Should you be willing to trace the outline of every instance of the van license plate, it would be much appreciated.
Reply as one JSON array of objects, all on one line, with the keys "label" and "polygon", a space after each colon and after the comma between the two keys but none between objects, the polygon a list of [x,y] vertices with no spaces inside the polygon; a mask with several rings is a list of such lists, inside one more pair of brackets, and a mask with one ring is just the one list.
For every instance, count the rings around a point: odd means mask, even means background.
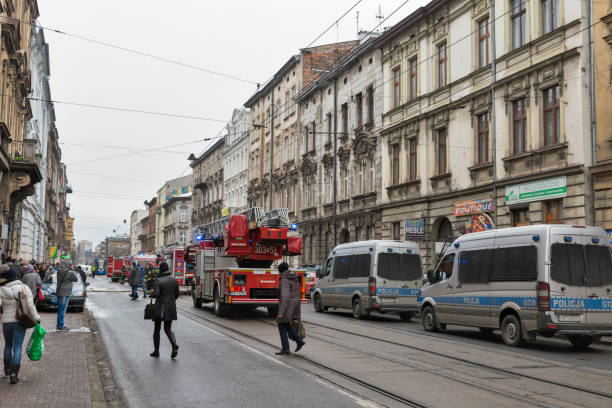
[{"label": "van license plate", "polygon": [[562,322],[581,322],[582,320],[582,315],[558,315],[558,320]]}]

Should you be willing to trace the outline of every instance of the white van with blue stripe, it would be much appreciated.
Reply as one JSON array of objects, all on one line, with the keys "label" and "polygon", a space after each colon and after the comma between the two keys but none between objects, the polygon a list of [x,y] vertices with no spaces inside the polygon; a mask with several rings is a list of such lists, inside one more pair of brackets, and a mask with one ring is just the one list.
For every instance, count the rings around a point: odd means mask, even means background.
[{"label": "white van with blue stripe", "polygon": [[467,234],[455,240],[436,268],[428,273],[428,281],[418,297],[424,328],[429,331],[445,329],[447,324],[474,326],[486,333],[501,329],[503,339],[508,345],[517,346],[524,340],[535,340],[536,335],[551,337],[557,335],[565,336],[576,348],[585,348],[601,335],[612,335],[612,249],[602,228],[561,225],[533,225]]},{"label": "white van with blue stripe", "polygon": [[315,311],[320,312],[326,311],[329,307],[351,309],[355,318],[363,319],[373,311],[398,313],[402,321],[409,321],[418,310],[417,297],[423,282],[423,272],[419,246],[415,242],[384,240],[369,240],[338,245],[331,251],[322,270],[317,273],[318,279],[313,290],[312,295]]}]

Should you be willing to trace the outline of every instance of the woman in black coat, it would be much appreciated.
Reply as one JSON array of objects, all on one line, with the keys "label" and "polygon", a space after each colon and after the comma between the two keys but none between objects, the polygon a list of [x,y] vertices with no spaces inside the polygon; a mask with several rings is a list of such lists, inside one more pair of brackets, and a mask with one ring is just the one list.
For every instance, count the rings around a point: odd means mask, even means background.
[{"label": "woman in black coat", "polygon": [[159,276],[153,283],[153,292],[150,296],[156,298],[156,302],[159,306],[160,317],[154,320],[155,327],[153,336],[154,346],[154,352],[150,354],[153,357],[159,357],[160,334],[162,322],[163,320],[164,330],[172,346],[172,351],[171,358],[174,359],[177,355],[179,347],[176,342],[175,336],[171,329],[173,320],[177,320],[176,300],[179,296],[179,290],[178,283],[174,277],[170,273],[169,268],[166,262],[162,262],[159,267],[160,272]]}]

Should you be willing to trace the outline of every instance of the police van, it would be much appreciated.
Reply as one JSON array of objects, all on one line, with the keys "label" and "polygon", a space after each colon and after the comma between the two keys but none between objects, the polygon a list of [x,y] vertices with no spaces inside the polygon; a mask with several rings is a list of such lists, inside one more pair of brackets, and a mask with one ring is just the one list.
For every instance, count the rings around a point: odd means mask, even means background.
[{"label": "police van", "polygon": [[612,251],[604,230],[596,227],[557,225],[534,225],[467,234],[455,240],[434,270],[428,272],[428,282],[419,294],[419,308],[422,314],[422,324],[426,331],[445,329],[447,324],[474,326],[486,334],[500,328],[505,343],[515,347],[525,340],[535,340],[536,335],[551,337],[557,335],[565,336],[576,348],[585,348],[602,335],[612,335]]},{"label": "police van", "polygon": [[317,280],[312,295],[315,311],[320,312],[326,311],[329,307],[351,309],[355,318],[363,319],[372,311],[398,313],[402,321],[409,321],[418,309],[417,296],[423,283],[423,272],[419,246],[413,242],[382,240],[369,240],[338,245],[330,253],[322,270],[317,272]]}]

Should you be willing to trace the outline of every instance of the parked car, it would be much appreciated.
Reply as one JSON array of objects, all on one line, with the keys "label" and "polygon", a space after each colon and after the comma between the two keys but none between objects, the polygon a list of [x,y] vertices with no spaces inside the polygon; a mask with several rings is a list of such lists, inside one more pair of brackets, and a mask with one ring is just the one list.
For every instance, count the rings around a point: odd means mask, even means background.
[{"label": "parked car", "polygon": [[[58,305],[58,299],[56,295],[57,275],[56,271],[51,273],[47,273],[42,283],[43,301],[37,305],[42,309],[57,309]],[[72,293],[69,299],[68,309],[72,308],[80,312],[84,311],[85,302],[87,294],[86,289],[86,285],[84,285],[79,274],[75,272],[77,276],[77,282],[73,282]]]},{"label": "parked car", "polygon": [[525,340],[535,340],[537,336],[564,336],[577,348],[584,348],[603,335],[612,335],[612,250],[604,230],[596,227],[561,225],[534,225],[472,233],[456,239],[435,269],[428,272],[428,284],[422,289],[419,298],[423,327],[428,331],[444,330],[447,324],[478,327],[486,335],[500,328],[503,341],[510,346],[520,345]]},{"label": "parked car", "polygon": [[316,272],[307,272],[306,276],[305,289],[305,293],[308,298],[310,298],[315,284],[317,279],[316,274]]}]

